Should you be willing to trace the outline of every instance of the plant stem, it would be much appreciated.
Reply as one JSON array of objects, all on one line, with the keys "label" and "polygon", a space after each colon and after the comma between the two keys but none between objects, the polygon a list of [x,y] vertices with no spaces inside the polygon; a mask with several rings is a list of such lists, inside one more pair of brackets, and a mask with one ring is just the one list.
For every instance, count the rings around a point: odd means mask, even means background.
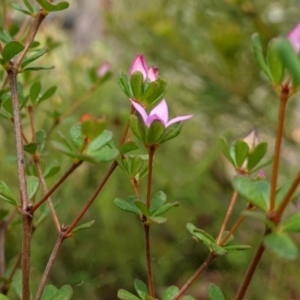
[{"label": "plant stem", "polygon": [[286,104],[289,97],[289,86],[285,84],[282,88],[280,96],[280,106],[278,116],[277,134],[276,139],[274,155],[274,158],[272,170],[271,184],[270,199],[270,207],[269,212],[273,213],[275,206],[275,202],[277,183],[278,171],[279,165],[280,151],[282,139],[283,131],[284,120],[285,114]]},{"label": "plant stem", "polygon": [[[42,186],[44,194],[46,195],[48,192],[48,188],[44,177],[43,174],[40,163],[40,158],[38,154],[35,154],[33,158],[35,163],[38,175],[39,180]],[[50,197],[47,198],[47,203],[49,207],[51,215],[55,225],[57,232],[59,233],[61,229],[60,223],[57,215]]]},{"label": "plant stem", "polygon": [[147,189],[147,193],[146,204],[148,208],[150,208],[151,200],[152,181],[153,165],[153,161],[154,155],[156,148],[157,147],[153,145],[148,148],[149,157],[148,168],[148,174]]},{"label": "plant stem", "polygon": [[219,244],[226,227],[230,216],[232,212],[238,196],[238,192],[236,191],[234,191],[227,211],[223,222],[221,226],[221,228],[219,232],[217,240],[217,244]]},{"label": "plant stem", "polygon": [[241,216],[236,222],[224,238],[223,238],[219,244],[222,247],[227,241],[230,237],[235,231],[246,217],[245,216]]},{"label": "plant stem", "polygon": [[54,191],[56,191],[59,186],[68,178],[70,174],[72,174],[75,169],[82,164],[82,161],[78,161],[80,162],[73,163],[71,166],[65,173],[54,185],[36,204],[34,204],[30,211],[31,215],[32,214],[52,195]]},{"label": "plant stem", "polygon": [[53,264],[55,260],[59,250],[65,238],[65,234],[62,228],[61,231],[59,235],[57,240],[50,257],[47,264],[41,280],[35,297],[35,300],[39,300],[41,297],[50,271]]},{"label": "plant stem", "polygon": [[235,298],[235,300],[243,300],[246,292],[250,283],[257,266],[264,252],[265,248],[262,242],[261,242],[250,264],[243,281],[239,289]]},{"label": "plant stem", "polygon": [[[122,146],[124,144],[126,137],[128,133],[129,127],[130,123],[129,125],[129,120],[128,120],[125,126],[124,131],[121,138],[120,142],[120,146]],[[135,109],[133,105],[131,105],[130,114],[129,116],[133,114],[135,111]]]},{"label": "plant stem", "polygon": [[186,291],[192,284],[197,278],[207,267],[216,257],[212,252],[211,252],[206,259],[196,271],[184,285],[175,296],[172,300],[179,300],[183,295]]},{"label": "plant stem", "polygon": [[84,215],[96,198],[103,187],[106,183],[109,178],[118,165],[119,164],[115,161],[114,161],[107,172],[102,180],[92,195],[88,201],[73,221],[68,227],[65,232],[66,236],[68,236],[78,223]]},{"label": "plant stem", "polygon": [[144,229],[145,244],[146,256],[147,269],[148,287],[150,296],[154,298],[155,296],[155,292],[153,278],[152,268],[151,259],[150,240],[150,225],[145,222],[147,222],[146,218],[145,221],[143,225]]}]

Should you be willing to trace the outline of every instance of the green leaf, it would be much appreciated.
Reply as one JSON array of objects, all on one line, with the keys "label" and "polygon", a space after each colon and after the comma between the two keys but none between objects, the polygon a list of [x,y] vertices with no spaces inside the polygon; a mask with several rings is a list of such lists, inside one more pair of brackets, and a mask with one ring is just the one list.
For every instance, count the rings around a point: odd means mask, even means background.
[{"label": "green leaf", "polygon": [[123,289],[121,289],[119,290],[117,295],[118,299],[125,300],[142,300],[131,293]]},{"label": "green leaf", "polygon": [[51,143],[54,148],[67,155],[73,157],[75,156],[75,154],[71,152],[69,148],[64,144],[61,143],[57,141],[51,141]]},{"label": "green leaf", "polygon": [[252,153],[249,154],[248,159],[247,166],[247,170],[250,171],[258,164],[265,155],[267,151],[268,144],[264,142],[259,144],[254,148],[254,149]]},{"label": "green leaf", "polygon": [[148,295],[148,291],[147,287],[144,282],[143,282],[140,280],[136,279],[134,282],[134,286],[137,293],[141,299],[144,299],[145,296]]},{"label": "green leaf", "polygon": [[152,216],[156,216],[154,217],[161,215],[165,213],[173,207],[175,207],[179,206],[179,202],[176,202],[172,203],[167,203],[163,205],[156,210],[152,213]]},{"label": "green leaf", "polygon": [[30,89],[30,95],[31,101],[34,105],[36,103],[38,98],[41,91],[41,83],[40,81],[33,83]]},{"label": "green leaf", "polygon": [[282,222],[281,226],[281,230],[287,232],[300,232],[300,212],[298,212],[288,218]]},{"label": "green leaf", "polygon": [[34,142],[26,144],[23,146],[24,150],[25,151],[31,154],[32,155],[34,155],[38,146],[38,143]]},{"label": "green leaf", "polygon": [[164,192],[160,191],[158,191],[151,197],[150,212],[151,214],[157,210],[159,208],[166,202],[167,198],[166,194]]},{"label": "green leaf", "polygon": [[61,166],[58,161],[51,161],[49,165],[47,166],[46,170],[45,170],[43,175],[45,179],[48,178],[52,177],[53,176],[59,172],[61,167]]},{"label": "green leaf", "polygon": [[118,78],[118,82],[121,88],[127,96],[127,97],[132,98],[133,98],[133,94],[131,88],[129,80],[127,76],[127,75],[122,72]]},{"label": "green leaf", "polygon": [[300,61],[295,51],[288,40],[283,38],[281,39],[277,39],[276,44],[276,48],[278,52],[279,56],[282,61],[284,65],[290,72],[292,76],[293,82],[293,86],[297,88],[300,84]]},{"label": "green leaf", "polygon": [[31,200],[33,198],[37,191],[40,183],[38,178],[34,176],[26,176],[27,188],[28,199]]},{"label": "green leaf", "polygon": [[284,68],[281,60],[278,55],[278,53],[276,47],[276,42],[273,38],[273,40],[271,40],[268,46],[267,57],[268,66],[270,71],[272,75],[272,83],[275,84],[280,84],[282,81],[284,73]]},{"label": "green leaf", "polygon": [[83,144],[84,140],[84,138],[82,134],[81,125],[80,123],[76,123],[78,124],[74,124],[70,129],[70,135],[73,142],[77,149],[80,150]]},{"label": "green leaf", "polygon": [[80,231],[84,229],[88,229],[88,228],[92,227],[95,222],[95,220],[93,220],[88,222],[87,222],[79,226],[75,227],[72,231],[72,233],[74,233],[78,231]]},{"label": "green leaf", "polygon": [[141,157],[140,156],[136,156],[131,160],[130,169],[130,177],[135,177],[140,171],[143,166],[143,161]]},{"label": "green leaf", "polygon": [[203,230],[199,229],[192,224],[190,223],[189,222],[186,226],[188,231],[200,241],[202,242],[210,249],[211,242],[212,243],[216,243],[214,238],[206,232]]},{"label": "green leaf", "polygon": [[235,163],[235,167],[240,168],[244,162],[248,155],[249,151],[249,147],[246,142],[241,139],[237,139],[231,146],[229,152],[230,150],[230,154]]},{"label": "green leaf", "polygon": [[55,295],[58,291],[58,290],[55,286],[51,285],[46,285],[43,292],[41,299],[42,300],[53,300]]},{"label": "green leaf", "polygon": [[165,131],[165,125],[161,123],[162,122],[158,120],[154,120],[151,124],[147,131],[146,140],[147,145],[153,145],[159,143],[160,139],[163,135]]},{"label": "green leaf", "polygon": [[[275,201],[275,208],[278,208],[284,199],[289,190],[293,184],[294,182],[294,180],[291,180],[287,182],[281,187],[277,190]],[[299,190],[297,189],[294,193],[290,200],[291,202],[299,194]]]},{"label": "green leaf", "polygon": [[208,288],[208,292],[209,300],[225,300],[225,298],[220,288],[213,284],[209,284]]},{"label": "green leaf", "polygon": [[212,250],[215,255],[222,256],[227,254],[227,250],[224,248],[213,242],[210,245],[210,246]]},{"label": "green leaf", "polygon": [[143,74],[139,71],[135,71],[131,76],[130,81],[131,89],[133,93],[134,99],[140,100],[139,99],[141,98],[143,87],[143,83],[144,79],[143,78]]},{"label": "green leaf", "polygon": [[158,224],[162,224],[166,222],[167,222],[167,218],[163,217],[162,217],[151,216],[147,217],[147,219],[154,223]]},{"label": "green leaf", "polygon": [[298,249],[297,247],[288,234],[283,232],[273,232],[264,237],[264,244],[266,248],[272,251],[278,255],[278,256],[291,260],[295,260],[298,256]]},{"label": "green leaf", "polygon": [[0,300],[11,300],[9,298],[2,294],[0,294]]},{"label": "green leaf", "polygon": [[150,82],[143,94],[141,98],[141,101],[144,103],[148,104],[148,106],[153,106],[157,104],[163,97],[166,89],[167,83],[164,79],[160,78],[159,77],[156,81]]},{"label": "green leaf", "polygon": [[57,89],[57,86],[53,86],[48,89],[47,90],[44,94],[43,92],[43,95],[39,98],[38,103],[40,103],[53,96]]},{"label": "green leaf", "polygon": [[234,166],[235,164],[231,156],[229,151],[229,147],[227,142],[225,138],[223,137],[221,138],[220,139],[221,149],[226,158],[228,159],[230,163]]},{"label": "green leaf", "polygon": [[71,298],[73,294],[73,290],[71,286],[69,285],[64,285],[59,289],[52,299],[53,300],[67,300],[71,299]]},{"label": "green leaf", "polygon": [[16,41],[10,41],[10,42],[6,44],[2,52],[2,56],[5,62],[7,62],[24,49],[24,46],[20,43]]},{"label": "green leaf", "polygon": [[229,250],[227,251],[234,250],[239,250],[239,251],[243,250],[247,250],[252,249],[252,247],[248,245],[230,245],[228,246],[224,246],[224,249]]},{"label": "green leaf", "polygon": [[160,144],[164,143],[165,142],[174,138],[180,134],[183,124],[183,122],[177,122],[173,124],[166,128],[165,127],[165,131],[161,139],[160,140]]},{"label": "green leaf", "polygon": [[34,10],[30,3],[29,4],[28,0],[23,0],[24,3],[27,8],[30,12],[34,13]]},{"label": "green leaf", "polygon": [[178,287],[176,286],[171,286],[169,287],[165,290],[165,291],[163,295],[163,299],[161,300],[172,300],[174,297],[179,291]]},{"label": "green leaf", "polygon": [[0,181],[0,199],[1,199],[15,206],[17,206],[19,205],[18,202],[13,194],[4,181]]},{"label": "green leaf", "polygon": [[54,66],[38,66],[36,67],[31,67],[23,69],[23,72],[28,71],[32,71],[47,70],[54,69]]},{"label": "green leaf", "polygon": [[271,164],[273,160],[273,156],[269,158],[265,161],[257,166],[253,169],[252,168],[252,173],[258,171],[259,169],[259,171],[266,166],[267,166]]},{"label": "green leaf", "polygon": [[257,63],[260,68],[270,80],[271,81],[273,82],[272,74],[271,73],[268,66],[267,65],[264,58],[262,49],[259,36],[258,33],[254,33],[252,36],[252,44],[253,54],[255,59]]},{"label": "green leaf", "polygon": [[32,55],[28,57],[25,57],[21,65],[22,68],[24,68],[32,62],[36,60],[42,56],[46,53],[48,52],[48,48],[43,48],[39,50]]},{"label": "green leaf", "polygon": [[276,226],[275,225],[272,221],[267,218],[266,214],[260,211],[246,210],[244,210],[241,214],[248,217],[255,219],[263,223],[269,227],[273,229],[275,229]]},{"label": "green leaf", "polygon": [[119,154],[119,153],[118,149],[107,147],[109,146],[105,146],[101,148],[101,149],[94,152],[90,153],[90,156],[95,159],[97,163],[102,162],[108,162],[114,160]]},{"label": "green leaf", "polygon": [[141,202],[143,201],[135,200],[137,201],[134,201],[135,206],[147,217],[151,216],[150,215],[150,213],[145,203]]},{"label": "green leaf", "polygon": [[27,15],[31,15],[30,16],[33,14],[22,7],[22,6],[16,3],[11,3],[11,6],[17,10]]},{"label": "green leaf", "polygon": [[252,181],[245,177],[241,176],[238,176],[234,178],[233,185],[235,189],[239,192],[239,194],[245,198],[252,204],[264,211],[267,212],[269,207],[270,188],[270,184],[268,182],[264,181]]},{"label": "green leaf", "polygon": [[115,205],[122,210],[133,213],[139,215],[140,215],[140,211],[136,206],[125,200],[118,198],[117,197],[114,201]]},{"label": "green leaf", "polygon": [[101,134],[88,144],[87,148],[86,149],[86,153],[90,153],[100,149],[104,146],[109,142],[111,141],[113,136],[112,132],[108,131],[109,130],[104,130]]},{"label": "green leaf", "polygon": [[197,299],[193,297],[188,295],[189,296],[185,296],[181,299],[184,300],[197,300]]},{"label": "green leaf", "polygon": [[122,145],[119,149],[120,154],[122,154],[122,155],[127,153],[138,149],[138,148],[137,144],[133,141],[129,141],[131,142],[128,142]]},{"label": "green leaf", "polygon": [[61,2],[56,5],[51,4],[51,3],[46,0],[36,0],[42,7],[45,11],[50,12],[58,11],[66,9],[69,7],[69,3],[67,2]]},{"label": "green leaf", "polygon": [[130,115],[129,119],[130,127],[136,137],[142,141],[144,141],[144,138],[141,130],[139,121],[138,117],[134,115]]},{"label": "green leaf", "polygon": [[12,285],[16,293],[19,297],[21,300],[22,298],[22,273],[21,269],[18,269],[14,276],[13,277],[12,281]]}]

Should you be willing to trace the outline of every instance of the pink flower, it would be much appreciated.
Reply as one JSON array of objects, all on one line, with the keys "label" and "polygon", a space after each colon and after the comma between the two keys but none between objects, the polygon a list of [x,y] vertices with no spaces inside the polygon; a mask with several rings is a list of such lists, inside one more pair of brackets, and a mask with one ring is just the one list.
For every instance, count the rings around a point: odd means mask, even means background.
[{"label": "pink flower", "polygon": [[110,70],[110,64],[108,62],[104,62],[97,70],[97,74],[98,78],[103,78]]},{"label": "pink flower", "polygon": [[131,76],[134,72],[139,71],[143,74],[144,81],[148,80],[147,79],[151,81],[151,82],[156,80],[158,77],[159,73],[159,69],[157,68],[152,67],[148,68],[145,59],[143,55],[138,54],[135,58],[131,66],[131,67],[129,72]]},{"label": "pink flower", "polygon": [[151,127],[150,126],[154,120],[159,120],[164,126],[166,128],[175,123],[183,121],[191,118],[194,115],[180,116],[175,118],[168,121],[168,107],[166,101],[163,99],[148,115],[144,108],[140,105],[132,100],[131,101],[132,104],[139,113],[147,127]]},{"label": "pink flower", "polygon": [[300,23],[298,23],[294,29],[288,34],[287,38],[290,42],[296,52],[296,53],[300,53]]}]

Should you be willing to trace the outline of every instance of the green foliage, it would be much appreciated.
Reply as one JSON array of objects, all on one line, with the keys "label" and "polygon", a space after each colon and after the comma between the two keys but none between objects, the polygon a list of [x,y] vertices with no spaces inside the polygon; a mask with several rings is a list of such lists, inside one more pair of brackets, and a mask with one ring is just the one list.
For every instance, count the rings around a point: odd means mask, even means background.
[{"label": "green foliage", "polygon": [[0,199],[1,199],[15,206],[18,206],[18,202],[17,200],[9,188],[4,181],[0,181]]},{"label": "green foliage", "polygon": [[294,214],[282,222],[281,226],[280,227],[282,231],[287,232],[300,232],[300,213],[296,213]]},{"label": "green foliage", "polygon": [[28,199],[30,200],[34,197],[38,190],[39,186],[40,183],[38,178],[34,176],[28,176],[26,177],[27,189]]},{"label": "green foliage", "polygon": [[5,63],[9,62],[12,58],[21,52],[24,48],[24,47],[20,42],[16,41],[9,41],[4,47],[1,54],[3,58],[3,60],[2,64]]},{"label": "green foliage", "polygon": [[225,300],[225,298],[220,288],[213,284],[209,284],[208,289],[208,295],[210,300]]},{"label": "green foliage", "polygon": [[73,294],[73,290],[71,286],[69,285],[65,285],[58,289],[55,286],[51,285],[46,285],[42,295],[41,300],[70,300]]},{"label": "green foliage", "polygon": [[67,2],[61,2],[56,5],[51,4],[51,3],[46,0],[37,0],[37,1],[42,7],[46,12],[53,12],[67,9],[69,7],[69,3]]}]

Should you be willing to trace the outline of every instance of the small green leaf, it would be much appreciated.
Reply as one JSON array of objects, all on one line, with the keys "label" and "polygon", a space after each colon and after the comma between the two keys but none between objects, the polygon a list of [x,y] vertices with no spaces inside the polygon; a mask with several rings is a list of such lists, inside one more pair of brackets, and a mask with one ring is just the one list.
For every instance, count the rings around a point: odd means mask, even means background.
[{"label": "small green leaf", "polygon": [[129,119],[130,127],[136,137],[142,141],[144,141],[143,135],[141,129],[138,117],[134,115],[130,115]]},{"label": "small green leaf", "polygon": [[166,128],[165,127],[165,131],[162,137],[159,142],[161,144],[165,142],[174,138],[180,134],[183,124],[183,122],[177,122],[171,125]]},{"label": "small green leaf", "polygon": [[100,149],[104,146],[109,142],[111,141],[113,136],[112,132],[108,131],[109,130],[104,130],[101,134],[88,144],[87,148],[86,149],[86,153],[90,153]]},{"label": "small green leaf", "polygon": [[42,7],[45,11],[50,12],[59,11],[67,9],[69,7],[69,3],[67,2],[61,2],[56,5],[51,4],[51,3],[46,0],[36,0]]},{"label": "small green leaf", "polygon": [[241,214],[244,216],[246,216],[257,220],[263,223],[269,227],[273,229],[275,229],[276,226],[275,225],[272,221],[267,218],[266,214],[260,211],[246,210],[244,210]]},{"label": "small green leaf", "polygon": [[299,251],[297,247],[288,234],[284,232],[273,232],[264,237],[264,244],[266,248],[272,251],[279,256],[290,260],[294,260],[298,257],[298,253]]},{"label": "small green leaf", "polygon": [[38,98],[41,91],[41,83],[40,81],[33,83],[30,89],[30,95],[31,101],[34,105],[36,103]]},{"label": "small green leaf", "polygon": [[293,86],[297,88],[300,84],[300,62],[299,58],[296,53],[289,41],[286,39],[280,38],[282,39],[277,39],[276,44],[276,48],[278,52],[279,56],[282,61],[284,65],[290,72],[292,76],[293,82]]},{"label": "small green leaf", "polygon": [[39,98],[38,103],[40,103],[53,96],[57,89],[57,86],[53,86],[48,89],[47,90],[44,94],[43,92],[43,95]]},{"label": "small green leaf", "polygon": [[210,246],[212,250],[215,255],[222,256],[227,254],[227,250],[224,248],[220,246],[215,243],[211,243]]},{"label": "small green leaf", "polygon": [[16,41],[10,41],[10,42],[6,44],[2,52],[2,56],[5,62],[7,62],[24,49],[24,46],[20,43]]},{"label": "small green leaf", "polygon": [[234,163],[235,164],[231,156],[229,151],[229,147],[227,142],[225,138],[223,136],[221,139],[220,137],[220,142],[222,151],[225,156],[234,167]]},{"label": "small green leaf", "polygon": [[151,216],[150,215],[150,213],[145,203],[141,202],[143,201],[135,200],[137,201],[134,201],[135,206],[147,217]]},{"label": "small green leaf", "polygon": [[272,74],[271,73],[268,66],[267,65],[264,58],[262,49],[259,36],[256,32],[252,36],[252,44],[253,54],[255,59],[257,63],[260,68],[270,80],[271,81],[273,82]]},{"label": "small green leaf", "polygon": [[152,106],[152,107],[158,103],[163,97],[166,89],[167,83],[164,79],[160,78],[159,77],[156,81],[150,82],[143,94],[141,98],[141,101],[144,103],[148,104],[148,106]]},{"label": "small green leaf", "polygon": [[220,288],[213,284],[209,284],[208,288],[208,292],[209,300],[225,300],[225,298]]},{"label": "small green leaf", "polygon": [[28,199],[31,200],[33,198],[37,191],[40,183],[38,178],[34,176],[26,176],[27,187]]},{"label": "small green leaf", "polygon": [[118,299],[125,300],[142,300],[131,293],[123,289],[121,289],[119,290],[117,295]]},{"label": "small green leaf", "polygon": [[118,149],[107,147],[109,146],[105,146],[101,148],[101,149],[94,152],[90,153],[90,156],[95,159],[97,163],[102,162],[108,162],[114,160],[119,154],[119,153]]},{"label": "small green leaf", "polygon": [[84,138],[82,134],[81,125],[80,123],[76,123],[78,124],[74,124],[70,129],[70,135],[73,142],[77,149],[80,150],[83,144],[84,140]]},{"label": "small green leaf", "polygon": [[72,231],[72,233],[74,233],[78,231],[80,231],[84,229],[88,229],[88,228],[92,227],[95,222],[95,220],[93,220],[88,222],[87,222],[79,226],[75,227]]},{"label": "small green leaf", "polygon": [[134,99],[140,99],[142,94],[143,84],[144,79],[143,78],[143,74],[139,71],[135,71],[131,76],[130,81],[131,89],[133,93]]},{"label": "small green leaf", "polygon": [[146,141],[147,145],[151,145],[158,144],[165,131],[165,125],[160,122],[162,121],[158,120],[154,120],[148,129],[146,137]]},{"label": "small green leaf", "polygon": [[1,199],[15,206],[18,206],[18,202],[13,194],[4,181],[0,181],[0,199]]},{"label": "small green leaf", "polygon": [[159,208],[166,202],[167,198],[166,194],[164,192],[160,191],[158,191],[151,197],[150,212],[151,214],[157,210]]},{"label": "small green leaf", "polygon": [[54,66],[39,66],[35,67],[31,67],[23,69],[23,72],[28,71],[34,71],[45,70],[49,70],[54,69]]},{"label": "small green leaf", "polygon": [[31,154],[32,155],[34,155],[38,146],[38,143],[34,142],[26,144],[23,146],[24,150],[25,151]]},{"label": "small green leaf", "polygon": [[273,78],[272,83],[275,84],[280,84],[282,81],[284,73],[284,68],[281,60],[278,55],[278,53],[276,47],[276,40],[272,39],[274,40],[271,40],[268,46],[267,57],[268,66]]},{"label": "small green leaf", "polygon": [[61,167],[61,166],[58,161],[51,161],[49,165],[47,166],[46,170],[45,170],[43,175],[45,179],[48,178],[52,177],[53,176],[59,172]]},{"label": "small green leaf", "polygon": [[52,299],[53,300],[70,300],[73,294],[73,290],[71,286],[69,285],[64,285],[59,289]]},{"label": "small green leaf", "polygon": [[120,154],[122,154],[122,155],[127,153],[138,149],[138,148],[137,144],[133,141],[129,141],[131,142],[128,142],[122,145],[119,149]]},{"label": "small green leaf", "polygon": [[248,155],[249,151],[249,147],[246,142],[241,139],[237,139],[231,146],[229,152],[230,150],[230,154],[235,163],[235,167],[240,168],[244,162]]},{"label": "small green leaf", "polygon": [[230,245],[228,246],[224,246],[224,249],[229,250],[227,251],[234,250],[239,250],[239,251],[243,250],[247,250],[252,249],[252,247],[248,245]]},{"label": "small green leaf", "polygon": [[172,300],[174,297],[179,291],[178,287],[176,286],[171,286],[169,287],[165,290],[165,291],[163,295],[163,299],[161,300]]},{"label": "small green leaf", "polygon": [[247,166],[247,170],[250,171],[258,164],[265,155],[267,151],[268,144],[264,142],[259,144],[254,148],[254,149],[252,153],[249,154],[248,159]]},{"label": "small green leaf", "polygon": [[[291,180],[287,182],[281,187],[277,190],[276,195],[275,204],[275,208],[278,208],[284,199],[289,190],[293,184],[294,182],[294,180]],[[290,201],[294,201],[292,200],[296,198],[299,193],[299,192],[298,188],[294,193],[290,200]]]},{"label": "small green leaf", "polygon": [[118,82],[121,88],[127,96],[127,97],[132,98],[133,98],[133,94],[131,88],[129,80],[126,74],[122,73],[121,73],[118,79]]},{"label": "small green leaf", "polygon": [[29,4],[28,0],[23,0],[24,3],[27,8],[30,12],[34,13],[34,10],[30,3]]},{"label": "small green leaf", "polygon": [[166,222],[167,222],[167,218],[161,217],[160,217],[151,216],[147,217],[147,219],[154,223],[158,224],[162,224]]},{"label": "small green leaf", "polygon": [[31,15],[30,16],[33,14],[22,7],[22,6],[17,3],[11,3],[11,6],[17,10],[27,15]]},{"label": "small green leaf", "polygon": [[2,294],[0,294],[0,300],[11,300],[9,298]]},{"label": "small green leaf", "polygon": [[167,203],[163,205],[156,210],[152,213],[152,216],[156,216],[154,217],[161,215],[165,213],[173,207],[175,207],[179,206],[179,202],[176,202],[172,203]]},{"label": "small green leaf", "polygon": [[22,298],[22,273],[21,269],[18,269],[14,276],[13,277],[12,281],[12,285],[16,293],[19,297],[21,300]]},{"label": "small green leaf", "polygon": [[75,154],[71,152],[69,148],[64,144],[57,141],[51,141],[51,143],[54,148],[67,155],[73,157],[75,156]]},{"label": "small green leaf", "polygon": [[136,279],[134,282],[134,286],[137,293],[141,299],[144,299],[145,296],[148,295],[148,291],[147,287],[144,282],[143,282],[140,280]]},{"label": "small green leaf", "polygon": [[136,156],[131,160],[130,171],[130,177],[135,177],[140,171],[143,166],[143,161],[141,157],[140,156]]},{"label": "small green leaf", "polygon": [[282,222],[281,226],[281,230],[287,232],[300,232],[300,212],[298,212],[288,218]]},{"label": "small green leaf", "polygon": [[122,210],[133,213],[139,215],[140,215],[140,211],[136,206],[125,200],[118,198],[117,197],[114,201],[115,205]]},{"label": "small green leaf", "polygon": [[234,178],[233,185],[235,189],[239,192],[239,194],[245,198],[252,204],[264,211],[267,212],[269,207],[270,184],[268,182],[264,181],[252,181],[245,177],[241,176],[238,176]]},{"label": "small green leaf", "polygon": [[32,55],[28,57],[25,57],[21,65],[22,68],[25,68],[27,65],[36,60],[42,56],[46,53],[48,52],[48,48],[42,48]]},{"label": "small green leaf", "polygon": [[58,291],[58,290],[55,286],[51,285],[46,285],[43,292],[41,299],[42,300],[53,300],[55,295]]},{"label": "small green leaf", "polygon": [[186,226],[188,231],[200,241],[202,242],[210,249],[211,242],[212,243],[216,243],[214,238],[206,232],[203,230],[199,229],[192,224],[190,223],[189,222]]}]

